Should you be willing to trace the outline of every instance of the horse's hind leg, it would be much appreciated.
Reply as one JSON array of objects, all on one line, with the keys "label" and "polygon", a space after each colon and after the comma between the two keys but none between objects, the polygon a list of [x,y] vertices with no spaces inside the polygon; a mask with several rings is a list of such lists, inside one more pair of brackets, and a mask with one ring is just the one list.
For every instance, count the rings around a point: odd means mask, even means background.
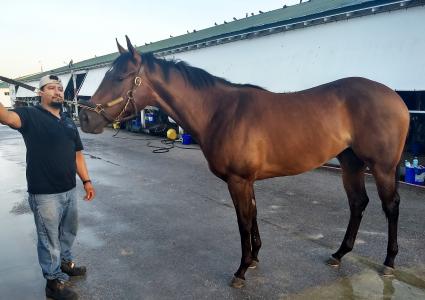
[{"label": "horse's hind leg", "polygon": [[384,264],[385,267],[383,273],[384,276],[389,276],[393,275],[395,258],[398,252],[397,234],[398,226],[399,208],[400,198],[397,189],[397,181],[396,176],[397,166],[389,167],[376,164],[372,167],[372,171],[375,178],[379,196],[381,200],[383,209],[388,221],[388,236],[387,255]]},{"label": "horse's hind leg", "polygon": [[[231,285],[234,287],[239,288],[244,285],[245,273],[248,268],[251,264],[253,260],[252,254],[251,237],[253,226],[253,219],[255,208],[255,202],[252,197],[253,193],[253,182],[247,180],[237,176],[233,176],[228,179],[228,187],[235,207],[239,229],[241,239],[242,255],[240,265],[237,271],[234,275]],[[259,247],[254,246],[254,250],[258,253]]]},{"label": "horse's hind leg", "polygon": [[355,154],[351,149],[347,149],[339,154],[337,158],[339,159],[342,170],[344,187],[347,195],[350,208],[350,218],[346,233],[340,247],[337,252],[334,253],[328,261],[328,264],[332,266],[339,266],[342,257],[353,249],[357,233],[362,219],[363,213],[369,201],[365,187],[364,179],[365,163],[355,155]]},{"label": "horse's hind leg", "polygon": [[258,254],[261,247],[261,240],[258,228],[257,219],[257,210],[254,192],[253,188],[252,191],[252,195],[251,195],[253,203],[253,209],[252,224],[251,233],[252,253],[252,259],[253,259],[249,268],[256,268],[258,261]]}]

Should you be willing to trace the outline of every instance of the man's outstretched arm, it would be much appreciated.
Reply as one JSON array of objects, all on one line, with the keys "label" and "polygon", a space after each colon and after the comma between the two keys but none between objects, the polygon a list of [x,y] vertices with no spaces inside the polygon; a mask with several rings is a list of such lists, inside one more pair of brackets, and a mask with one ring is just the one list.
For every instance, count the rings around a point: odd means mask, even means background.
[{"label": "man's outstretched arm", "polygon": [[22,124],[21,125],[21,120],[18,114],[12,111],[8,111],[0,102],[0,123],[14,128],[17,129],[21,128]]}]

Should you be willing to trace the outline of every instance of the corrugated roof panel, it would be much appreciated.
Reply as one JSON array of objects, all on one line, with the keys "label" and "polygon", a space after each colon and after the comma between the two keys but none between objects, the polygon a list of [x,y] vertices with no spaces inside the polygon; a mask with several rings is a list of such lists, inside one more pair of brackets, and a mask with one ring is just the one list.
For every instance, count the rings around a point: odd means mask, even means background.
[{"label": "corrugated roof panel", "polygon": [[142,52],[147,51],[153,51],[168,48],[174,46],[183,45],[210,38],[225,35],[231,33],[244,31],[249,29],[280,22],[290,21],[299,18],[322,13],[328,11],[339,9],[349,6],[358,5],[369,2],[375,2],[377,1],[365,0],[311,0],[313,1],[305,2],[300,4],[274,10],[234,21],[204,29],[193,33],[187,34],[164,40],[144,46],[136,48]]}]

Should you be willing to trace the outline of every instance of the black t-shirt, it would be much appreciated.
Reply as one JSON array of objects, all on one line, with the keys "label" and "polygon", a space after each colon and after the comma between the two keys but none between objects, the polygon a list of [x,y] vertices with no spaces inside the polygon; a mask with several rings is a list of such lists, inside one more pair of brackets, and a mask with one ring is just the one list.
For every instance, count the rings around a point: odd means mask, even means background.
[{"label": "black t-shirt", "polygon": [[27,150],[26,157],[27,166],[26,173],[28,188],[28,192],[32,194],[50,194],[66,192],[76,186],[76,151],[84,150],[77,128],[72,119],[62,114],[60,119],[55,116],[38,104],[37,106],[31,107],[20,107],[13,110],[19,115],[22,125],[18,130],[23,136]]}]

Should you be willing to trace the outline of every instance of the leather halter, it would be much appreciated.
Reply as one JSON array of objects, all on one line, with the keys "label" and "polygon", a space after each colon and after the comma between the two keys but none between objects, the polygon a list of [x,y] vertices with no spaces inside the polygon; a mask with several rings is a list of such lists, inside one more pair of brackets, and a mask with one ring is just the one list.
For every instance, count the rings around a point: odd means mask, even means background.
[{"label": "leather halter", "polygon": [[[143,64],[142,64],[137,75],[133,81],[133,85],[132,89],[127,91],[126,95],[127,99],[125,104],[123,108],[116,118],[114,118],[107,113],[105,109],[112,107],[125,101],[123,97],[118,98],[110,101],[105,104],[97,104],[87,101],[82,100],[78,101],[78,106],[83,108],[97,113],[104,117],[108,121],[112,123],[119,123],[133,118],[138,116],[138,111],[136,103],[134,99],[134,93],[137,88],[142,84],[142,79],[140,75],[143,70]],[[124,117],[123,116],[127,110],[127,107],[132,103],[133,107],[131,115]]]}]

